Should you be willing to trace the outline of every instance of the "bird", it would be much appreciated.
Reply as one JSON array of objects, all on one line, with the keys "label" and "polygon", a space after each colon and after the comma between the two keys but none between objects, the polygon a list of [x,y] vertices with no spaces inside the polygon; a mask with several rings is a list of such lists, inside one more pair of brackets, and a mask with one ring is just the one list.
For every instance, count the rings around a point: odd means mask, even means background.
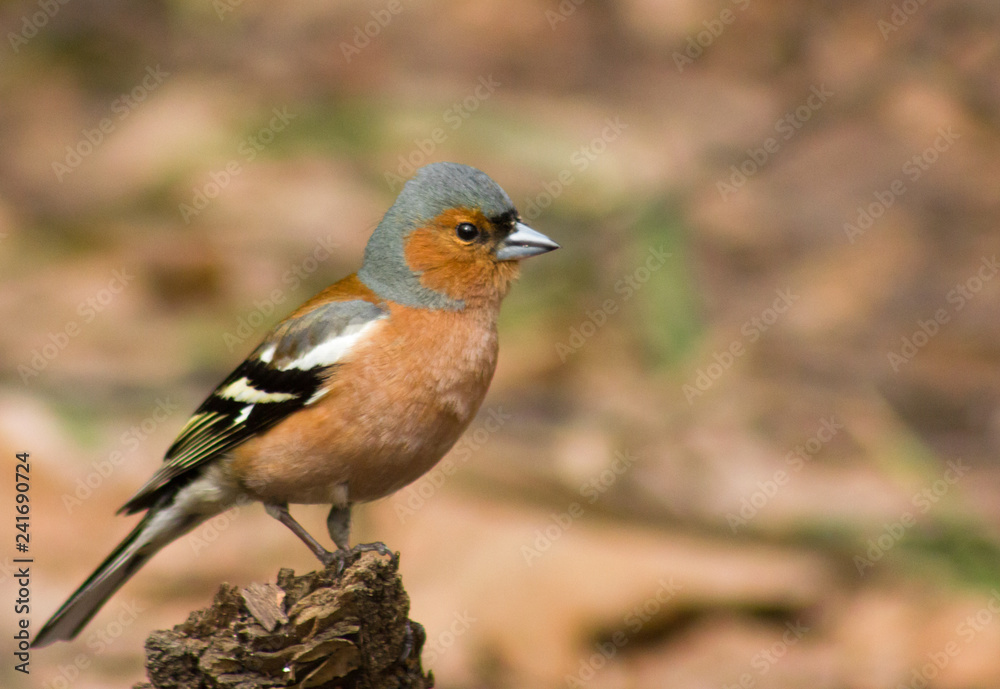
[{"label": "bird", "polygon": [[[118,512],[144,514],[138,524],[56,612],[33,639],[33,648],[73,639],[104,604],[154,554],[201,523],[236,505],[260,502],[270,514],[297,535],[324,565],[341,568],[349,552],[351,506],[385,497],[417,479],[439,461],[458,439],[478,411],[495,371],[498,354],[497,320],[501,302],[518,276],[521,260],[560,248],[557,243],[525,224],[507,193],[486,173],[464,164],[437,161],[417,170],[376,226],[365,248],[361,268],[318,293],[277,324],[195,411],[167,451],[159,469]],[[330,504],[327,528],[336,549],[330,552],[291,516],[288,504]],[[384,543],[354,546],[386,552]]]}]

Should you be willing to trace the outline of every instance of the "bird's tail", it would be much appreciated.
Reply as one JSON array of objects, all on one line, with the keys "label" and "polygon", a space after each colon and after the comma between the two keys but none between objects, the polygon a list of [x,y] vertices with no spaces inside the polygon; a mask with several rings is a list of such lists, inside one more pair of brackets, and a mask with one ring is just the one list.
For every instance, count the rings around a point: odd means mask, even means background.
[{"label": "bird's tail", "polygon": [[32,647],[41,647],[60,640],[70,640],[75,637],[112,595],[162,547],[185,533],[211,515],[207,514],[179,514],[180,510],[171,503],[173,496],[163,496],[167,498],[150,508],[140,522],[91,575],[53,615],[33,639]]}]

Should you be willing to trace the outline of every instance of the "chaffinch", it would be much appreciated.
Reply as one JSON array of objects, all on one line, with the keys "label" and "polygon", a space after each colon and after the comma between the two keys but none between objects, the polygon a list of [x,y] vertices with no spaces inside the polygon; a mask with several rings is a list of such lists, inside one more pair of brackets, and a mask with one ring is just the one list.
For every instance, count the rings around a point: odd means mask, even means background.
[{"label": "chaffinch", "polygon": [[[267,512],[289,527],[325,565],[342,565],[349,542],[351,505],[387,496],[424,474],[451,448],[478,410],[493,375],[498,355],[497,318],[500,304],[519,272],[519,260],[559,248],[552,240],[522,223],[510,198],[487,174],[456,163],[435,163],[418,170],[380,222],[366,246],[362,269],[318,293],[270,331],[260,344],[197,409],[166,453],[164,464],[119,511],[128,514],[146,511],[141,521],[36,635],[34,647],[73,638],[116,590],[161,548],[225,509],[251,501],[262,501]],[[289,514],[288,503],[331,503],[327,526],[338,551],[329,552]],[[358,547],[388,551],[381,543]]]}]

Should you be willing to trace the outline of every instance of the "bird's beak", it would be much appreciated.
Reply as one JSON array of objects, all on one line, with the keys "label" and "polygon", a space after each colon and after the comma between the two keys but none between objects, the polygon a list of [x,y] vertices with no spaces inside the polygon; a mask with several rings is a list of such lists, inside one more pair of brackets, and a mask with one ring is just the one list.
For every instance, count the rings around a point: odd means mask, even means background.
[{"label": "bird's beak", "polygon": [[515,223],[514,231],[501,242],[496,252],[496,258],[501,261],[518,260],[541,254],[560,248],[558,244],[542,234],[522,223]]}]

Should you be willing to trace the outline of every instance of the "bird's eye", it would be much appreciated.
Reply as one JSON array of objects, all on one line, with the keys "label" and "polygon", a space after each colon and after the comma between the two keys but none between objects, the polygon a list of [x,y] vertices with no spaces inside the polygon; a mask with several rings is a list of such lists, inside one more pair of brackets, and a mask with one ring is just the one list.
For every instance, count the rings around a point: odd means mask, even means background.
[{"label": "bird's eye", "polygon": [[467,223],[460,223],[455,229],[457,237],[464,241],[473,241],[479,234],[479,229],[474,224],[465,222]]}]

